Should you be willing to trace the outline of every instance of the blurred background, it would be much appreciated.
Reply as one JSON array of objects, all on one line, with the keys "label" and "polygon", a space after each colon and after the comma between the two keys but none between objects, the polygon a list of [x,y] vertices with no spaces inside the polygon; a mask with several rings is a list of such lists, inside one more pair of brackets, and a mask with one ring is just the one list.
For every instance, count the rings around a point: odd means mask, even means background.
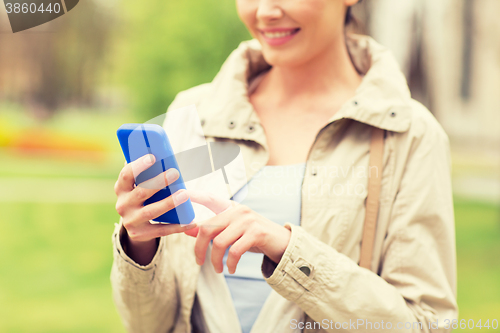
[{"label": "blurred background", "polygon": [[[112,303],[109,276],[112,261],[111,234],[118,217],[114,209],[115,199],[113,185],[124,161],[114,132],[123,123],[145,121],[163,113],[178,92],[198,84],[211,81],[228,55],[241,41],[251,38],[237,17],[234,0],[139,1],[123,0],[85,0],[70,12],[51,22],[23,32],[12,34],[4,5],[0,8],[0,332],[125,332]],[[353,8],[358,21],[349,28],[353,31],[369,34],[393,51],[407,77],[413,96],[430,109],[448,133],[452,147],[458,263],[458,296],[461,320],[500,320],[500,19],[500,0],[366,0]]]}]

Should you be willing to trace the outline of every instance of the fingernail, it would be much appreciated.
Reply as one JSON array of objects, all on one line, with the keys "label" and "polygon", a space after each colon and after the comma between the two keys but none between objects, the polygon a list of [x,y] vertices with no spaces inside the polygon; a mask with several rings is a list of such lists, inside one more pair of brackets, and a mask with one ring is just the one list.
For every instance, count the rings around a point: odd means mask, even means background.
[{"label": "fingernail", "polygon": [[146,165],[153,165],[155,161],[155,156],[153,154],[149,154],[145,156],[143,160]]},{"label": "fingernail", "polygon": [[185,191],[175,192],[173,199],[176,206],[179,205],[188,199],[188,197]]},{"label": "fingernail", "polygon": [[201,262],[201,258],[200,260],[197,256],[196,259],[196,263],[199,265],[203,264]]},{"label": "fingernail", "polygon": [[170,184],[174,182],[178,177],[178,173],[177,169],[173,168],[172,168],[166,171],[166,177],[168,184]]}]

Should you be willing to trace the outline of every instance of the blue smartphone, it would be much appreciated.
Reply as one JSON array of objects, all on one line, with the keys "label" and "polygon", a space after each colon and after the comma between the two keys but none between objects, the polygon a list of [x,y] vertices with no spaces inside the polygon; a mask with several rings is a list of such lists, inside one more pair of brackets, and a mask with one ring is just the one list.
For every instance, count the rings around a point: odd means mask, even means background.
[{"label": "blue smartphone", "polygon": [[[171,168],[176,168],[179,172],[179,178],[173,183],[161,189],[150,198],[143,203],[145,205],[162,200],[181,189],[186,189],[179,167],[167,136],[164,130],[161,126],[154,124],[123,124],[117,131],[117,136],[127,163],[132,162],[147,154],[153,154],[156,159],[154,164],[149,168],[138,175],[135,175],[135,184],[137,185],[145,181],[150,179]],[[190,224],[193,220],[195,215],[191,201],[187,201],[151,221],[153,223]]]}]

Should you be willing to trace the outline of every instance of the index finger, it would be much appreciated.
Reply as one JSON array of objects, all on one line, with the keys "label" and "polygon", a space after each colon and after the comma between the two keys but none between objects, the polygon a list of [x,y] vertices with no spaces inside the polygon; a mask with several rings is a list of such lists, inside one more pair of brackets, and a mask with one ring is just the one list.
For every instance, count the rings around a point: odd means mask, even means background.
[{"label": "index finger", "polygon": [[200,191],[196,190],[189,189],[185,191],[191,200],[191,201],[202,205],[209,209],[217,215],[227,210],[235,205],[234,201],[218,196],[211,192]]},{"label": "index finger", "polygon": [[[210,192],[187,189],[186,193],[193,203],[200,204],[208,208],[213,212],[218,215],[223,213],[231,209],[237,203],[231,200],[220,197]],[[199,231],[199,226],[184,233],[192,237],[197,237]],[[204,221],[198,222],[198,226],[205,225],[210,225],[213,218]]]},{"label": "index finger", "polygon": [[118,179],[115,185],[115,191],[117,194],[124,191],[128,192],[134,189],[135,181],[136,177],[141,173],[150,167],[155,163],[155,156],[152,154],[148,154],[132,162],[127,164],[121,171]]}]

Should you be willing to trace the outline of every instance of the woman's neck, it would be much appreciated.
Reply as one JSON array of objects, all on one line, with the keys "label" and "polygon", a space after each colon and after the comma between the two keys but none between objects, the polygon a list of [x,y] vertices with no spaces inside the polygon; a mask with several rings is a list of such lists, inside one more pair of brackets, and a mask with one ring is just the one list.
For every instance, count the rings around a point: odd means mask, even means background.
[{"label": "woman's neck", "polygon": [[341,40],[334,45],[317,56],[304,63],[293,67],[277,66],[273,66],[270,71],[261,84],[262,88],[273,96],[274,102],[279,103],[286,103],[309,99],[312,97],[339,95],[353,94],[361,82],[361,78],[352,63],[343,37]]}]

